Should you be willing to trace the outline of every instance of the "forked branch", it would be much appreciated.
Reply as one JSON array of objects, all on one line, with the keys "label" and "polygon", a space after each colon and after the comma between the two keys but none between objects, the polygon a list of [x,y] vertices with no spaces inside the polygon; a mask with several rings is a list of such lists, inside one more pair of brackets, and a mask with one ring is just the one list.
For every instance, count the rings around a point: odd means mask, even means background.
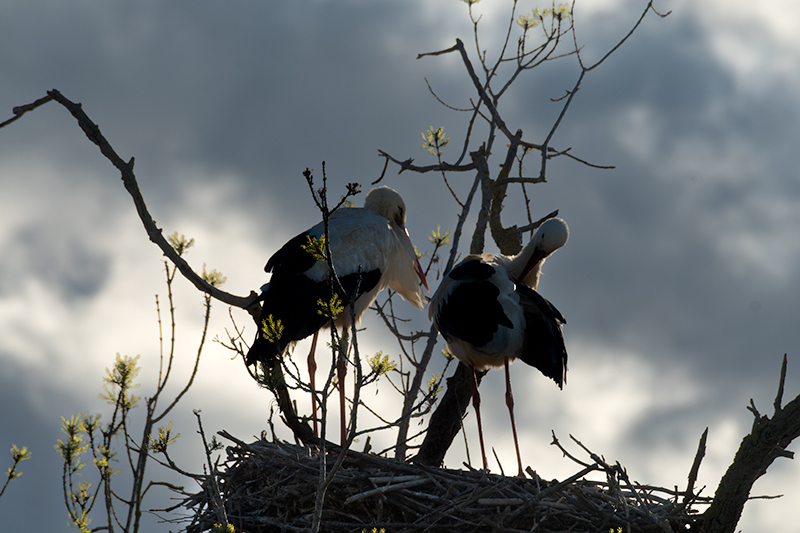
[{"label": "forked branch", "polygon": [[771,419],[765,415],[760,417],[751,399],[755,421],[752,432],[743,439],[732,463],[722,478],[715,494],[713,502],[705,514],[702,533],[734,533],[753,484],[767,469],[777,457],[793,458],[793,453],[786,449],[791,442],[800,435],[800,395],[784,406],[780,406],[785,383],[787,359],[784,355],[774,413]]}]

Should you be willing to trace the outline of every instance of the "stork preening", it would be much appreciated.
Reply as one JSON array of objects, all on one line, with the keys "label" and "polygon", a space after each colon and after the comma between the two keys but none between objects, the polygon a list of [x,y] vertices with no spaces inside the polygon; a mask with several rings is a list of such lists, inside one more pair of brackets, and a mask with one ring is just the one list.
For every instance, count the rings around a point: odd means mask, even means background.
[{"label": "stork preening", "polygon": [[[363,208],[339,208],[329,216],[328,236],[332,263],[344,293],[334,284],[333,289],[345,305],[354,297],[356,322],[384,288],[389,287],[421,310],[425,303],[420,283],[428,288],[426,280],[405,226],[407,208],[399,194],[387,186],[371,189],[366,196]],[[330,324],[330,318],[319,313],[320,303],[331,301],[331,277],[327,260],[313,252],[314,243],[323,242],[324,224],[320,223],[291,239],[269,259],[264,270],[272,274],[269,283],[262,288],[263,303],[259,322],[262,327],[246,357],[246,363],[273,362],[298,341],[313,335],[312,344],[308,359],[314,431],[317,436],[315,369],[315,350],[318,330]],[[341,444],[346,440],[344,384],[346,372],[346,358],[341,357],[337,367],[341,423]],[[348,305],[336,318],[336,327],[347,337],[351,324],[351,311]],[[264,326],[279,324],[279,335],[265,335]]]},{"label": "stork preening", "polygon": [[475,370],[504,366],[506,377],[506,401],[510,416],[520,476],[524,476],[517,437],[509,370],[509,362],[517,358],[541,371],[544,375],[553,379],[560,389],[566,380],[567,354],[561,329],[566,320],[553,305],[534,290],[538,285],[542,265],[547,257],[567,242],[569,234],[568,226],[563,220],[556,218],[545,221],[519,255],[511,257],[491,254],[469,255],[447,273],[430,301],[429,315],[444,338],[449,352],[470,368],[473,401],[478,427],[483,467],[487,468],[480,412],[480,397],[475,376]]}]

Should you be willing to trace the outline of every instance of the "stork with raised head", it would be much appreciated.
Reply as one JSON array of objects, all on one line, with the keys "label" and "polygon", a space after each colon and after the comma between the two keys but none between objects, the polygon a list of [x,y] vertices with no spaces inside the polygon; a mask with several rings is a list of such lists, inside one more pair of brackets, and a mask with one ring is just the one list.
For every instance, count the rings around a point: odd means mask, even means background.
[{"label": "stork with raised head", "polygon": [[544,375],[553,379],[560,389],[566,380],[567,354],[561,329],[565,321],[560,312],[548,301],[536,292],[543,263],[548,256],[567,242],[569,235],[568,225],[562,220],[555,217],[544,222],[520,254],[512,257],[489,254],[469,255],[447,273],[431,299],[429,310],[429,316],[445,339],[448,351],[470,368],[474,409],[476,414],[484,470],[487,466],[480,413],[480,398],[474,371],[504,366],[506,375],[506,402],[509,410],[520,476],[524,476],[515,426],[509,368],[509,362],[517,358],[541,371]]},{"label": "stork with raised head", "polygon": [[[406,207],[400,195],[391,188],[383,186],[371,190],[366,196],[363,208],[339,208],[329,216],[328,237],[333,267],[344,291],[339,297],[345,305],[354,296],[356,322],[384,288],[389,287],[421,310],[426,302],[420,284],[429,288],[406,227]],[[309,242],[322,242],[325,226],[320,223],[291,239],[269,259],[264,270],[272,274],[269,283],[262,288],[261,298],[263,302],[259,323],[271,320],[274,325],[279,321],[282,329],[279,339],[268,340],[261,328],[246,357],[247,365],[260,361],[272,362],[298,341],[313,335],[308,361],[311,390],[315,391],[315,349],[318,331],[330,323],[330,319],[319,313],[319,302],[331,301],[331,278],[328,263],[310,250]],[[346,365],[343,357],[337,368],[341,422],[341,444],[346,440],[344,386]],[[351,311],[348,305],[337,317],[336,326],[347,336],[351,324]],[[312,391],[312,404],[314,432],[317,436],[316,399]]]}]

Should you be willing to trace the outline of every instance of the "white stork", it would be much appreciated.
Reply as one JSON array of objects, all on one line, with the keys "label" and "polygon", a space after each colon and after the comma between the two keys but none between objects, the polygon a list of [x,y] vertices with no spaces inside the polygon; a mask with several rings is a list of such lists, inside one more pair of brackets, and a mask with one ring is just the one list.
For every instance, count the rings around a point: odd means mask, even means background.
[{"label": "white stork", "polygon": [[[428,285],[405,226],[406,208],[400,194],[386,186],[372,189],[366,196],[363,208],[339,208],[329,218],[329,234],[332,262],[345,294],[338,294],[342,302],[347,303],[358,287],[355,303],[355,315],[357,321],[384,288],[389,287],[421,310],[425,304],[420,282],[428,289]],[[277,342],[268,342],[261,329],[246,357],[246,364],[273,361],[300,340],[313,335],[308,361],[311,390],[315,391],[315,375],[316,365],[314,355],[318,330],[330,324],[330,319],[320,314],[319,301],[329,302],[331,298],[330,275],[327,261],[317,259],[308,249],[309,240],[320,242],[324,234],[324,224],[320,223],[291,239],[268,260],[264,271],[273,273],[269,283],[261,288],[263,304],[259,322],[263,325],[270,317],[274,324],[279,320],[283,330]],[[343,358],[337,369],[341,422],[341,444],[346,440],[344,388],[346,366]],[[351,324],[351,309],[347,307],[337,316],[336,325],[347,337]],[[317,436],[316,399],[312,392],[312,404],[314,432]]]},{"label": "white stork", "polygon": [[561,326],[565,321],[560,312],[549,302],[534,290],[538,285],[542,265],[547,257],[567,242],[569,234],[568,226],[563,220],[556,218],[545,221],[520,254],[512,257],[491,254],[469,255],[447,273],[430,301],[429,315],[444,338],[451,354],[470,367],[474,408],[476,413],[483,464],[483,469],[487,468],[480,414],[480,399],[475,376],[475,370],[504,366],[506,374],[506,401],[510,415],[520,477],[524,476],[516,432],[508,362],[518,358],[525,363],[539,369],[544,375],[553,379],[561,389],[566,379],[567,357]]}]

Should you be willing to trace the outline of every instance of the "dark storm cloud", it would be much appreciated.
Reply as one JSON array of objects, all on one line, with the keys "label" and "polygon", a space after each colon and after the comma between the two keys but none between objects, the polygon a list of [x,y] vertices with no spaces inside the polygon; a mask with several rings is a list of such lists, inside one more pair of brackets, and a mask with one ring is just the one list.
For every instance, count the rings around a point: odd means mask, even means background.
[{"label": "dark storm cloud", "polygon": [[17,293],[19,281],[31,277],[41,281],[54,298],[62,298],[66,300],[92,298],[103,288],[109,273],[110,261],[108,254],[100,251],[90,244],[76,239],[64,240],[62,235],[51,228],[31,224],[20,228],[11,235],[10,241],[4,247],[5,259],[0,266],[0,297],[9,297]]},{"label": "dark storm cloud", "polygon": [[[377,178],[382,166],[376,147],[394,148],[402,136],[411,141],[412,155],[419,154],[419,132],[429,125],[414,114],[432,103],[420,74],[409,75],[407,69],[418,52],[431,49],[447,24],[420,19],[415,11],[399,4],[378,6],[368,2],[347,5],[325,2],[307,2],[302,9],[286,4],[246,2],[235,7],[209,1],[190,9],[178,2],[147,2],[121,8],[90,4],[75,9],[56,4],[26,17],[46,38],[37,39],[15,26],[4,38],[8,43],[23,41],[32,45],[19,51],[27,57],[8,73],[14,81],[13,101],[20,104],[54,86],[81,103],[123,157],[137,156],[136,171],[153,207],[181,193],[181,188],[191,184],[159,179],[180,164],[190,163],[205,168],[208,176],[227,171],[237,172],[249,194],[242,198],[243,207],[276,189],[297,191],[298,198],[305,198],[301,171],[308,166],[320,174],[323,160],[336,184],[356,180],[365,184]],[[81,135],[67,126],[56,135]]]}]

